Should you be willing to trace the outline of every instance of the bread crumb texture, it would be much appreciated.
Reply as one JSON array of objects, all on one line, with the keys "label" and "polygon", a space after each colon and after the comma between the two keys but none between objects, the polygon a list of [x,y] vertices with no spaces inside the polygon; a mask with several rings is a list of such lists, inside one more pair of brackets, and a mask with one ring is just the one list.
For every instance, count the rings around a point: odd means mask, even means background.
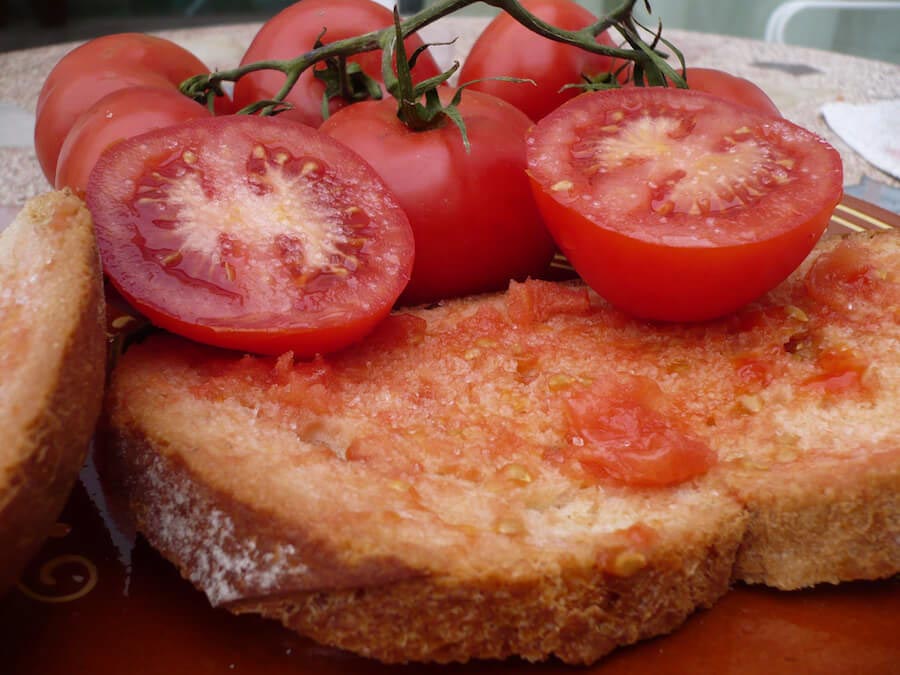
[{"label": "bread crumb texture", "polygon": [[885,233],[824,241],[796,273],[766,298],[722,320],[691,325],[655,324],[629,319],[579,285],[534,281],[512,284],[507,292],[396,312],[359,346],[312,361],[248,357],[205,348],[168,336],[156,336],[129,351],[115,372],[109,400],[109,438],[142,530],[216,604],[271,616],[317,640],[387,661],[460,661],[511,656],[589,664],[615,647],[674,629],[696,608],[710,605],[737,579],[791,589],[825,582],[890,576],[900,570],[900,289],[900,235]]}]

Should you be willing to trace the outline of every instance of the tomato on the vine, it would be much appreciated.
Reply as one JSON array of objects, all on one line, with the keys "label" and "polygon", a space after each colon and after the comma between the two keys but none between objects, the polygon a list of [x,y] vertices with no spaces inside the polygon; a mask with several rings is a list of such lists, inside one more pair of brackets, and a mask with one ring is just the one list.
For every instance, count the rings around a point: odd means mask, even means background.
[{"label": "tomato on the vine", "polygon": [[69,131],[79,116],[104,96],[123,88],[138,86],[149,86],[173,90],[186,78],[202,73],[208,73],[209,69],[189,51],[166,39],[137,33],[123,33],[101,37],[90,41],[70,51],[55,66],[43,84],[36,107],[35,150],[44,175],[52,185],[55,181],[59,152]]},{"label": "tomato on the vine", "polygon": [[[318,37],[326,44],[384,28],[393,25],[393,17],[390,11],[372,0],[303,0],[286,8],[265,23],[256,35],[242,60],[241,65],[267,60],[293,58],[313,49]],[[317,127],[323,120],[321,108],[326,85],[314,76],[314,68],[309,68],[302,73],[286,98],[293,108],[280,115]],[[234,103],[238,109],[259,101],[272,99],[285,83],[286,75],[274,70],[260,70],[246,75],[237,82],[234,91]],[[350,56],[346,61],[358,64],[367,75],[380,82],[382,52],[378,50]],[[440,72],[430,53],[426,51],[419,55],[413,70],[413,78],[418,81],[433,77]],[[412,35],[403,42],[410,54],[423,44],[420,37]],[[332,112],[347,104],[342,98],[331,98],[329,108]]]},{"label": "tomato on the vine", "polygon": [[760,112],[780,116],[781,114],[774,102],[759,86],[747,79],[732,75],[722,70],[709,68],[689,67],[687,71],[687,84],[690,89],[706,92],[732,102],[749,107]]},{"label": "tomato on the vine", "polygon": [[[547,39],[524,27],[505,11],[493,19],[476,41],[464,62],[459,79],[461,83],[482,79],[468,88],[497,96],[518,107],[536,122],[564,102],[582,92],[579,88],[562,89],[565,85],[583,82],[582,75],[594,76],[598,74],[616,71],[622,63],[608,56],[588,52],[578,47]],[[528,0],[522,5],[538,18],[562,29],[578,30],[594,23],[598,20],[591,12],[572,0]],[[488,79],[501,76],[532,79],[536,85]],[[615,46],[607,31],[597,37],[597,43]]]},{"label": "tomato on the vine", "polygon": [[117,290],[156,325],[200,342],[258,353],[275,354],[290,350],[303,357],[342,348],[367,334],[390,310],[409,278],[413,255],[413,238],[409,223],[396,200],[372,168],[339,143],[309,127],[289,120],[252,116],[229,116],[194,120],[125,140],[106,151],[92,172],[86,200],[94,219],[104,268]]},{"label": "tomato on the vine", "polygon": [[143,86],[120,89],[102,98],[80,116],[70,130],[60,150],[54,186],[58,189],[67,187],[82,194],[86,189],[90,173],[102,153],[109,147],[125,139],[153,130],[176,124],[188,120],[212,115],[206,107],[182,95],[175,88],[167,89]]},{"label": "tomato on the vine", "polygon": [[842,165],[837,151],[815,135],[787,121],[696,91],[657,87],[630,87],[586,94],[563,105],[535,126],[528,139],[528,168],[537,202],[557,243],[586,282],[613,304],[639,317],[664,320],[702,320],[726,314],[772,289],[800,264],[822,234],[842,194]]},{"label": "tomato on the vine", "polygon": [[[471,149],[466,149],[459,129],[448,118],[437,128],[419,131],[411,130],[399,120],[394,99],[358,103],[340,110],[322,125],[321,129],[355,151],[375,168],[395,194],[410,220],[415,235],[416,257],[411,280],[400,300],[407,304],[427,302],[453,296],[505,288],[511,278],[520,280],[545,270],[556,249],[537,211],[525,171],[525,134],[532,123],[522,112],[498,98],[476,92],[465,91],[458,109],[466,127]],[[442,99],[449,100],[454,92],[444,87]]]}]

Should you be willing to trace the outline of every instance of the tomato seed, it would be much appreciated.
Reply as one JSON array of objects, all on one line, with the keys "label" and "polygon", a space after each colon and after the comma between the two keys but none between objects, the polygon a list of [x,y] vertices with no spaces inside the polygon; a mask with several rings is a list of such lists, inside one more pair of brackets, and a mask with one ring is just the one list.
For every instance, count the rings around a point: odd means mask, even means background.
[{"label": "tomato seed", "polygon": [[177,265],[182,262],[183,258],[182,252],[179,250],[166,255],[159,260],[161,264],[166,267],[172,267]]},{"label": "tomato seed", "polygon": [[236,273],[234,268],[228,261],[223,262],[223,266],[226,278],[229,282],[233,282],[236,277]]}]

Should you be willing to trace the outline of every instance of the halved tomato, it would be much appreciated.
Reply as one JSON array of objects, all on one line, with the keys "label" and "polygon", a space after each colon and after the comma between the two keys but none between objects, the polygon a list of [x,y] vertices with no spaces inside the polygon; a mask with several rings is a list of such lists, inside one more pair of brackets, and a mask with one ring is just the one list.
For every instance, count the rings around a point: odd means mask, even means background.
[{"label": "halved tomato", "polygon": [[609,302],[636,316],[661,320],[703,320],[727,314],[772,289],[800,264],[824,231],[842,192],[842,167],[839,153],[817,136],[785,120],[696,91],[655,87],[621,89],[589,93],[567,102],[536,125],[528,136],[528,168],[537,203],[555,240],[584,280]]},{"label": "halved tomato", "polygon": [[91,175],[87,192],[105,270],[118,290],[156,325],[207,344],[272,355],[290,350],[305,357],[342,348],[364,336],[388,313],[410,277],[413,258],[413,238],[409,222],[384,183],[364,161],[336,141],[304,125],[287,120],[244,116],[200,119],[148,133],[121,142],[104,153]]}]

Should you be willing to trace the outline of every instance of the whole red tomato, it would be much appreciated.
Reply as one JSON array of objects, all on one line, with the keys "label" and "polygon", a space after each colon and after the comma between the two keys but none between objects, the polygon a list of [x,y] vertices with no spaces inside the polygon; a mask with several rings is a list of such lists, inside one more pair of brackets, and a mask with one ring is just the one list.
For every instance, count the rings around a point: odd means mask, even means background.
[{"label": "whole red tomato", "polygon": [[842,194],[842,164],[837,151],[813,134],[786,121],[703,92],[661,87],[629,87],[586,94],[570,101],[537,123],[528,138],[528,169],[538,204],[556,241],[583,279],[600,295],[627,312],[643,318],[682,321],[709,319],[732,312],[776,286],[801,263],[824,231]]},{"label": "whole red tomato", "polygon": [[[483,31],[468,54],[461,71],[459,81],[463,83],[492,77],[505,76],[532,79],[536,85],[488,79],[472,84],[469,88],[497,96],[516,106],[536,121],[580,92],[577,88],[561,89],[566,85],[583,81],[582,74],[592,75],[614,71],[620,62],[610,57],[585,51],[577,47],[546,39],[524,27],[508,14],[500,13]],[[533,14],[552,25],[568,30],[577,30],[594,23],[597,19],[592,13],[572,0],[529,0],[521,4]],[[605,31],[597,37],[597,42],[614,47],[613,41]]]},{"label": "whole red tomato", "polygon": [[[520,279],[543,272],[556,249],[536,209],[525,172],[525,134],[532,123],[522,112],[498,98],[477,92],[466,91],[459,106],[471,146],[467,152],[458,128],[448,120],[438,128],[412,132],[398,118],[394,99],[362,102],[338,111],[320,128],[368,160],[393,191],[412,224],[416,250],[412,277],[400,300],[409,304],[506,287],[511,278]],[[449,99],[453,91],[444,91],[441,98]]]},{"label": "whole red tomato", "polygon": [[99,100],[79,117],[69,132],[60,150],[54,186],[58,189],[68,187],[82,194],[86,189],[90,173],[102,153],[108,148],[123,140],[153,130],[176,124],[183,121],[212,115],[206,107],[184,96],[175,89],[140,86],[117,90]]},{"label": "whole red tomato", "polygon": [[100,99],[116,90],[136,86],[150,86],[173,90],[185,79],[193,75],[210,72],[208,68],[189,51],[170,41],[157,37],[135,33],[123,33],[101,37],[86,43],[69,52],[58,62],[45,81],[37,102],[35,133],[35,150],[44,175],[51,184],[55,181],[59,153],[66,136],[78,117]]},{"label": "whole red tomato", "polygon": [[[271,59],[291,59],[311,50],[319,37],[326,44],[384,28],[393,24],[393,14],[383,6],[369,0],[303,0],[286,8],[263,25],[253,40],[240,65]],[[281,115],[318,127],[322,120],[322,104],[325,87],[310,68],[303,72],[285,100],[295,106]],[[235,107],[241,108],[258,101],[270,99],[280,90],[286,79],[285,74],[272,70],[261,70],[244,76],[236,84],[234,92]],[[381,82],[381,50],[350,56],[347,61],[358,63],[366,74]],[[430,54],[425,52],[419,55],[413,73],[414,80],[418,81],[437,75],[440,71]],[[409,54],[422,45],[421,39],[415,35],[406,39],[404,43]],[[329,107],[333,112],[346,104],[342,99],[331,99]]]},{"label": "whole red tomato", "polygon": [[735,103],[766,113],[781,117],[781,113],[768,95],[758,86],[749,80],[735,76],[720,70],[708,68],[689,67],[687,71],[687,82],[690,89],[706,92]]}]

